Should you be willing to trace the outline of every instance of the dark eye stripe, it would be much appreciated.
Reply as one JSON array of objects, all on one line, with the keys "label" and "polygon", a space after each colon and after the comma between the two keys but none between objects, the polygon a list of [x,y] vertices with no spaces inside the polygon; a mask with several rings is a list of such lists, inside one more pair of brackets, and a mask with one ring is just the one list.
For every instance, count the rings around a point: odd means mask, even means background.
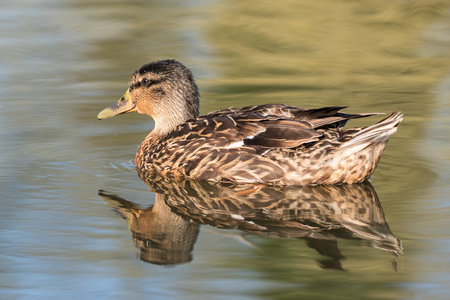
[{"label": "dark eye stripe", "polygon": [[149,87],[149,86],[157,84],[161,82],[163,80],[150,80],[146,78],[145,78],[138,82],[134,83],[128,87],[130,88],[128,89],[132,90],[137,88],[141,86]]}]

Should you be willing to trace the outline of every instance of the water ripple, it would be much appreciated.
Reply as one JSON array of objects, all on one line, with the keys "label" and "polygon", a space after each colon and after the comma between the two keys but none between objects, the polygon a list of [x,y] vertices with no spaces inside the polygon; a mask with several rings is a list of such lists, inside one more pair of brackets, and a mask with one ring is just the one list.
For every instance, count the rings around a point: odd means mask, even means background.
[{"label": "water ripple", "polygon": [[125,156],[120,157],[114,161],[110,162],[110,167],[111,165],[114,169],[123,171],[128,172],[135,172],[135,165],[132,158],[131,160],[129,155],[127,155]]}]

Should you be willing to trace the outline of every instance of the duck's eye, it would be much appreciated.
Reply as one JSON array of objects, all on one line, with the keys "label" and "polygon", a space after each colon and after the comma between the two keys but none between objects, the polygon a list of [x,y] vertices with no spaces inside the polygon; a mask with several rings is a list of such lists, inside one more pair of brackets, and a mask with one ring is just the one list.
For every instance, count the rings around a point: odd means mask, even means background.
[{"label": "duck's eye", "polygon": [[142,79],[141,84],[142,86],[146,86],[149,85],[149,81],[150,82],[147,78],[143,78],[145,79]]}]

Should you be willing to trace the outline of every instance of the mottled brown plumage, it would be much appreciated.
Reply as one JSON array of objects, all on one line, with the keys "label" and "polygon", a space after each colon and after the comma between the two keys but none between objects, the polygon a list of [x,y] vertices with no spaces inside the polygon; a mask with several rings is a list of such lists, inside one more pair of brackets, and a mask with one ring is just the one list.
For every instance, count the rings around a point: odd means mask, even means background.
[{"label": "mottled brown plumage", "polygon": [[349,114],[341,112],[342,106],[308,109],[280,104],[271,104],[225,109],[202,116],[198,116],[198,90],[191,72],[180,63],[172,60],[165,60],[145,65],[133,75],[127,92],[119,102],[104,110],[98,115],[99,119],[134,111],[152,116],[155,121],[155,129],[145,138],[136,156],[135,163],[138,170],[170,177],[186,177],[199,180],[240,183],[260,183],[280,185],[305,185],[355,183],[364,181],[373,173],[388,140],[402,119],[401,113],[396,111],[375,125],[363,128],[341,129],[350,119],[375,115],[370,113],[362,114]]},{"label": "mottled brown plumage", "polygon": [[163,195],[165,202],[178,214],[195,223],[205,224],[220,228],[238,229],[259,234],[265,234],[271,237],[307,237],[318,239],[352,238],[354,236],[367,241],[374,247],[389,251],[396,255],[402,252],[402,247],[400,242],[390,230],[385,218],[384,213],[375,190],[369,182],[351,185],[327,186],[308,186],[302,187],[290,186],[242,185],[202,182],[190,180],[168,180],[163,177],[141,172],[138,176],[158,195]]},{"label": "mottled brown plumage", "polygon": [[385,219],[383,210],[374,189],[368,182],[354,185],[322,186],[275,186],[243,184],[238,185],[189,180],[172,180],[146,172],[139,172],[140,177],[156,194],[155,205],[145,209],[135,203],[101,191],[100,195],[126,220],[136,245],[140,250],[140,258],[153,263],[164,264],[183,263],[191,260],[191,253],[199,231],[199,225],[208,225],[218,228],[242,230],[246,233],[264,235],[271,238],[304,238],[321,253],[329,253],[338,245],[332,243],[340,239],[362,239],[373,247],[385,250],[397,255],[402,252],[401,243],[391,231]]}]

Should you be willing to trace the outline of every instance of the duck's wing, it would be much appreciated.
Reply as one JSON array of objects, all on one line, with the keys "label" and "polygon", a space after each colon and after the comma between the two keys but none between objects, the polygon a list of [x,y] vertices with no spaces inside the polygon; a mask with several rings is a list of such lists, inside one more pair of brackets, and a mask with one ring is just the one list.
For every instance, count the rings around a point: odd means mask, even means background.
[{"label": "duck's wing", "polygon": [[237,129],[241,136],[242,134],[243,145],[257,145],[271,148],[276,147],[293,148],[305,143],[315,142],[319,140],[323,133],[316,131],[311,124],[305,121],[301,121],[296,119],[288,119],[272,116],[263,116],[252,113],[245,113],[247,114],[237,115],[234,118],[237,124]]},{"label": "duck's wing", "polygon": [[248,114],[253,115],[259,115],[265,117],[274,117],[282,119],[291,119],[308,122],[313,128],[341,128],[351,119],[366,117],[379,114],[381,113],[368,113],[350,114],[339,111],[348,107],[346,106],[337,106],[309,109],[292,106],[288,106],[283,104],[265,104],[261,105],[248,106],[241,108],[230,108],[210,113],[205,116],[209,117],[226,116],[244,115]]},{"label": "duck's wing", "polygon": [[373,115],[375,113],[349,114],[339,112],[346,106],[337,106],[312,109],[308,109],[280,104],[263,104],[265,105],[249,106],[241,108],[229,108],[204,115],[179,126],[170,138],[195,140],[204,139],[216,146],[223,146],[229,148],[234,148],[246,145],[251,146],[259,146],[271,148],[294,148],[306,143],[317,142],[324,135],[323,130],[318,131],[317,129],[341,128],[348,120]]},{"label": "duck's wing", "polygon": [[247,146],[254,148],[254,146],[270,147],[280,147],[293,148],[305,143],[317,141],[324,134],[315,130],[309,122],[300,120],[272,115],[263,115],[251,112],[243,112],[245,113],[207,115],[187,122],[181,125],[167,137],[170,140],[185,143],[191,141],[196,143],[201,141],[204,145],[208,144],[214,147],[223,147],[229,149]]},{"label": "duck's wing", "polygon": [[[252,183],[277,182],[286,175],[286,168],[292,168],[288,162],[295,153],[312,151],[319,153],[326,149],[334,149],[344,142],[340,140],[343,131],[335,128],[323,129],[324,125],[316,126],[320,124],[332,124],[329,118],[340,118],[337,122],[346,121],[354,116],[347,117],[337,115],[333,116],[333,112],[339,109],[322,109],[321,113],[316,111],[316,117],[306,113],[308,120],[297,118],[288,118],[286,113],[301,112],[301,109],[277,105],[270,107],[266,105],[242,110],[232,109],[203,116],[188,121],[180,125],[152,148],[152,168],[159,174],[176,177],[185,176],[196,179],[229,182]],[[286,114],[282,116],[274,114],[274,107],[282,108]],[[320,123],[318,116],[328,115]]]}]

